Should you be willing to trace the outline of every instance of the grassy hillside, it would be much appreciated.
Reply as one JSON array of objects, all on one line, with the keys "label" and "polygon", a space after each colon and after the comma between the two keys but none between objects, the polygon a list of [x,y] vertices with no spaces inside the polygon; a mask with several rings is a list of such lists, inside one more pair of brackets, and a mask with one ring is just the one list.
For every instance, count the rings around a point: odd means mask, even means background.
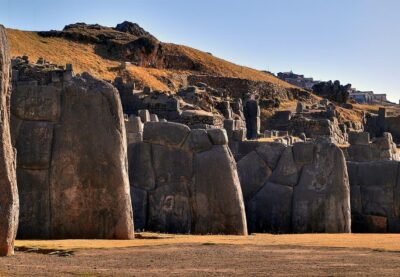
[{"label": "grassy hillside", "polygon": [[51,62],[58,64],[72,63],[76,73],[87,71],[97,77],[109,80],[113,79],[118,75],[140,81],[144,85],[160,90],[167,90],[174,86],[178,87],[184,83],[184,76],[191,74],[208,74],[220,76],[243,78],[253,80],[270,82],[286,88],[293,87],[293,86],[273,76],[251,68],[240,66],[195,49],[189,47],[167,43],[162,45],[168,53],[187,56],[192,60],[202,65],[202,72],[197,72],[148,68],[135,66],[132,65],[122,72],[119,67],[119,62],[111,59],[104,58],[104,55],[100,56],[97,53],[102,50],[101,46],[88,43],[80,43],[60,38],[45,38],[40,36],[34,32],[21,31],[12,29],[7,29],[12,56],[28,55],[31,61],[35,62],[40,56]]},{"label": "grassy hillside", "polygon": [[285,87],[295,87],[269,74],[251,68],[238,65],[224,60],[216,57],[208,53],[203,52],[190,47],[180,45],[170,44],[164,44],[164,47],[168,49],[171,52],[183,54],[189,57],[190,59],[203,65],[207,74],[213,75],[242,78],[251,80],[260,81],[264,81],[273,83]]},{"label": "grassy hillside", "polygon": [[104,59],[94,53],[94,45],[88,44],[82,44],[58,38],[43,38],[33,32],[28,32],[8,29],[7,32],[12,56],[28,55],[31,61],[35,62],[40,56],[54,63],[61,64],[72,63],[76,72],[79,73],[85,71],[89,71],[94,75],[106,79],[113,79],[116,75],[115,68],[119,67],[119,63],[111,60]]}]

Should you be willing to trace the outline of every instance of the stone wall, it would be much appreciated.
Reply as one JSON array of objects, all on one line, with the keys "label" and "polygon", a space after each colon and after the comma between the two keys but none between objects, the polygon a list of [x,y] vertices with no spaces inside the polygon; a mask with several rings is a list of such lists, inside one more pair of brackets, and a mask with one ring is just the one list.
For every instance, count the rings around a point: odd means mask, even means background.
[{"label": "stone wall", "polygon": [[166,92],[151,91],[147,86],[145,89],[139,91],[134,89],[134,83],[124,83],[121,77],[117,77],[114,81],[114,86],[118,89],[122,104],[124,113],[130,115],[137,115],[139,110],[147,109],[152,113],[157,114],[160,118],[164,118],[168,120],[178,120],[182,111],[180,107],[179,100],[173,95],[171,95]]},{"label": "stone wall", "polygon": [[[147,110],[151,113],[156,115],[161,119],[184,124],[192,128],[197,128],[200,126],[205,126],[222,127],[223,123],[223,116],[218,113],[211,103],[201,100],[202,105],[198,106],[198,102],[191,98],[199,97],[207,93],[203,90],[198,93],[198,88],[190,87],[186,90],[182,90],[175,94],[171,94],[168,92],[152,91],[147,87],[142,91],[134,90],[134,85],[131,83],[124,83],[121,77],[117,77],[114,82],[114,84],[119,91],[124,113],[128,115],[138,115],[140,110]],[[189,95],[192,91],[193,95]],[[190,103],[192,99],[194,103]],[[207,107],[207,109],[202,108]]]},{"label": "stone wall", "polygon": [[370,162],[348,162],[348,169],[350,182],[351,194],[352,231],[356,233],[384,233],[388,232],[395,233],[400,233],[400,198],[399,167],[400,163],[397,161],[374,161]]},{"label": "stone wall", "polygon": [[301,114],[294,115],[288,111],[280,111],[275,114],[272,118],[268,120],[266,125],[268,130],[279,130],[288,131],[290,135],[298,136],[303,133],[307,138],[316,139],[320,137],[324,137],[329,138],[332,142],[340,144],[345,144],[347,141],[347,134],[341,129],[338,121],[336,117],[327,118],[325,115],[318,117],[310,118],[312,117],[306,117]]},{"label": "stone wall", "polygon": [[342,151],[333,144],[327,143],[314,144],[310,143],[298,143],[288,147],[278,143],[263,143],[238,161],[237,165],[245,203],[249,232],[293,233],[304,233],[325,232],[329,233],[350,232],[350,199],[348,178],[346,164]]},{"label": "stone wall", "polygon": [[235,141],[231,140],[233,141],[229,141],[229,145],[232,153],[234,156],[236,161],[238,161],[248,154],[253,151],[257,148],[261,146],[270,143],[265,141],[255,140]]},{"label": "stone wall", "polygon": [[395,142],[400,143],[400,116],[397,116],[393,117],[386,117],[385,120],[385,129],[383,129],[387,132],[389,132],[392,134],[395,141]]},{"label": "stone wall", "polygon": [[[132,239],[134,233],[127,167],[127,159],[126,138],[121,105],[116,89],[106,82],[98,80],[85,73],[67,79],[58,78],[42,84],[41,79],[29,81],[25,80],[21,68],[40,71],[40,67],[22,63],[13,69],[19,70],[20,79],[14,81],[11,102],[12,122],[11,126],[13,142],[18,151],[17,166],[17,175],[21,206],[18,237],[27,239]],[[47,68],[44,74],[51,70]],[[63,75],[62,70],[57,72]]]},{"label": "stone wall", "polygon": [[385,160],[400,160],[400,154],[395,143],[393,141],[392,135],[389,133],[383,133],[383,136],[374,138],[370,141],[370,134],[367,132],[349,132],[349,139],[350,147],[343,147],[342,149],[345,155],[347,161],[362,162]]},{"label": "stone wall", "polygon": [[182,124],[187,125],[192,128],[204,128],[211,127],[213,128],[218,127],[222,127],[223,125],[223,116],[218,115],[203,111],[199,110],[186,110],[181,113],[180,117],[177,121],[177,122]]},{"label": "stone wall", "polygon": [[309,98],[309,94],[306,92],[299,89],[286,89],[271,83],[259,81],[253,81],[245,79],[229,77],[224,77],[205,75],[190,75],[188,78],[188,85],[196,85],[199,83],[204,83],[216,89],[224,90],[226,95],[232,98],[248,99],[249,95],[259,96],[262,99],[277,99],[284,100],[302,98]]},{"label": "stone wall", "polygon": [[381,137],[384,132],[388,132],[392,134],[394,142],[400,143],[400,117],[397,112],[386,108],[379,108],[378,115],[371,114],[367,114],[366,117],[365,130],[369,132],[372,138],[377,137]]},{"label": "stone wall", "polygon": [[143,142],[131,144],[129,152],[129,164],[131,191],[133,198],[136,229],[158,232],[177,233],[210,234],[228,234],[243,235],[247,234],[247,229],[241,189],[234,160],[227,144],[227,136],[225,131],[221,129],[197,129],[191,130],[186,125],[168,122],[148,122],[144,124]]},{"label": "stone wall", "polygon": [[10,127],[9,103],[10,91],[10,62],[9,51],[5,28],[0,24],[0,112],[0,141],[1,145],[0,150],[0,256],[6,256],[14,254],[14,241],[16,236],[18,225],[18,217],[19,205],[16,179],[15,154],[11,144]]}]

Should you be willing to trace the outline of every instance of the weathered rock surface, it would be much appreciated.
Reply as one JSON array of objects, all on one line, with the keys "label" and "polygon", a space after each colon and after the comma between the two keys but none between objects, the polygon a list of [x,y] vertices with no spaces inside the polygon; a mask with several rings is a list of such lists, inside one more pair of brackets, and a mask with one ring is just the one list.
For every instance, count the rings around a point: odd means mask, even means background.
[{"label": "weathered rock surface", "polygon": [[299,180],[294,189],[292,223],[293,231],[297,233],[316,232],[338,233],[343,232],[350,232],[350,196],[348,176],[345,160],[343,154],[339,148],[332,144],[316,144],[313,151],[314,155],[311,161],[303,166]]},{"label": "weathered rock surface", "polygon": [[127,158],[127,141],[121,104],[117,91],[112,85],[94,78],[84,73],[67,80],[49,84],[32,85],[28,88],[23,86],[24,82],[15,81],[15,89],[17,93],[12,95],[13,129],[14,140],[18,153],[18,186],[20,191],[21,203],[20,228],[18,234],[19,238],[53,239],[132,239],[134,235],[132,208],[130,194]]},{"label": "weathered rock surface", "polygon": [[387,161],[355,162],[348,162],[349,174],[351,190],[352,218],[352,232],[369,232],[378,233],[393,232],[397,233],[400,232],[400,193],[399,176],[400,172],[399,167],[400,163],[397,161]]},{"label": "weathered rock surface", "polygon": [[343,154],[339,148],[332,144],[326,143],[321,144],[297,143],[288,147],[274,143],[264,143],[241,159],[238,163],[238,170],[245,201],[249,232],[298,233],[327,232],[331,233],[350,232],[350,195],[347,169]]},{"label": "weathered rock surface", "polygon": [[87,74],[82,74],[67,85],[63,97],[63,104],[61,108],[63,115],[60,122],[56,127],[53,144],[52,163],[50,175],[51,191],[51,225],[52,237],[57,238],[103,238],[126,239],[133,238],[133,223],[127,167],[125,130],[121,105],[116,90],[110,85],[93,78]]},{"label": "weathered rock surface", "polygon": [[127,22],[129,21],[125,21],[121,23],[116,25],[115,30],[122,32],[128,33],[133,35],[137,37],[148,36],[148,37],[152,37],[152,35],[139,26],[137,23]]},{"label": "weathered rock surface", "polygon": [[141,191],[133,196],[133,204],[135,212],[135,224],[137,229],[161,232],[175,233],[214,234],[228,234],[243,235],[247,234],[247,228],[243,200],[235,162],[227,145],[226,131],[217,129],[212,129],[208,131],[201,129],[190,130],[187,126],[181,124],[168,122],[146,122],[144,128],[143,142],[129,145],[129,169],[131,173],[131,187],[133,192]]},{"label": "weathered rock surface", "polygon": [[243,196],[246,201],[252,198],[254,194],[258,192],[268,179],[272,172],[268,166],[256,151],[252,151],[238,162],[238,172],[240,177],[241,183],[245,183],[247,186],[242,186]]},{"label": "weathered rock surface", "polygon": [[0,108],[0,141],[1,145],[0,150],[0,256],[6,256],[14,254],[14,241],[16,236],[18,225],[18,221],[19,205],[16,179],[15,156],[11,143],[10,128],[9,102],[10,92],[9,88],[10,82],[10,61],[8,44],[5,29],[1,24],[0,27],[0,99],[1,103]]},{"label": "weathered rock surface", "polygon": [[293,187],[266,182],[254,197],[247,202],[247,218],[250,231],[259,232],[284,233],[288,233],[292,232],[291,224],[292,216],[292,209]]},{"label": "weathered rock surface", "polygon": [[195,233],[205,234],[210,233],[215,234],[222,233],[226,234],[247,235],[247,230],[244,206],[240,185],[235,163],[229,149],[226,145],[215,145],[212,149],[201,153],[196,153],[195,158],[194,193],[195,191],[195,212],[194,229]]},{"label": "weathered rock surface", "polygon": [[177,146],[181,145],[188,135],[190,131],[189,127],[182,124],[167,122],[159,122],[161,123],[154,122],[150,122],[147,124],[145,124],[144,131],[144,140],[154,144],[168,145]]},{"label": "weathered rock surface", "polygon": [[253,139],[257,138],[260,132],[260,108],[257,101],[255,100],[249,100],[245,103],[245,107],[244,111],[246,120],[247,134],[247,138],[249,139]]},{"label": "weathered rock surface", "polygon": [[293,186],[296,185],[299,177],[299,170],[297,165],[294,160],[293,155],[293,148],[291,147],[287,147],[283,152],[275,169],[272,174],[271,179],[271,181],[281,184],[289,186]]}]

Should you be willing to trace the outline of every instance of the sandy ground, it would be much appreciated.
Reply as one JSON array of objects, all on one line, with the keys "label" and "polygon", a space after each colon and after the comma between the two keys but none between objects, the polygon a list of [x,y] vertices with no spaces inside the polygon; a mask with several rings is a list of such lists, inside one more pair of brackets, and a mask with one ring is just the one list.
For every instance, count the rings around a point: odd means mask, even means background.
[{"label": "sandy ground", "polygon": [[374,276],[400,276],[400,235],[377,235],[373,234],[363,235],[348,234],[336,235],[258,235],[245,237],[225,236],[181,236],[144,234],[137,239],[130,241],[80,240],[48,241],[17,241],[18,250],[14,257],[0,258],[0,276],[124,276],[217,275],[221,276],[240,275],[252,276],[256,275],[291,276],[341,276],[345,275]]}]

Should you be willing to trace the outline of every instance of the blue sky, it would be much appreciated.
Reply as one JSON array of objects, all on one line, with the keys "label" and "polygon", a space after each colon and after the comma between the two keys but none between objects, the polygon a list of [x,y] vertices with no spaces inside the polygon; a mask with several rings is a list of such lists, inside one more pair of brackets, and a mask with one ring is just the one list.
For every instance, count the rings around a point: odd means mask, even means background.
[{"label": "blue sky", "polygon": [[349,83],[361,90],[373,90],[377,93],[387,93],[390,99],[397,102],[400,97],[400,0],[241,0],[135,0],[98,0],[94,1],[82,0],[0,0],[0,23],[8,27],[26,30],[39,30],[62,29],[64,25],[77,22],[96,23],[113,26],[125,20],[136,22],[161,40],[191,46],[236,63],[260,69],[265,69],[275,72],[292,70],[321,80],[337,79],[345,83]]}]

